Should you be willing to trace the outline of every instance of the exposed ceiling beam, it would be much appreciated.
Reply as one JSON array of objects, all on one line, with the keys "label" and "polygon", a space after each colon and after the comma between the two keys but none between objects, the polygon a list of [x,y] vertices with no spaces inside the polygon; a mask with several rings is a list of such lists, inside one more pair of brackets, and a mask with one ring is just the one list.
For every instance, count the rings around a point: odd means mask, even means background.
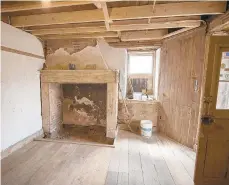
[{"label": "exposed ceiling beam", "polygon": [[109,38],[104,38],[106,42],[111,43],[109,42],[113,43],[116,42],[120,42],[121,40],[117,37],[112,37],[114,38],[110,37],[107,37]]},{"label": "exposed ceiling beam", "polygon": [[151,53],[155,51],[157,49],[155,48],[156,49],[148,48],[129,48],[128,51],[130,53],[140,53],[138,52],[145,53]]},{"label": "exposed ceiling beam", "polygon": [[110,21],[111,23],[109,16],[108,10],[106,2],[102,2],[100,3],[103,11],[105,21],[105,25],[108,32],[110,29]]},{"label": "exposed ceiling beam", "polygon": [[94,27],[105,27],[104,25],[104,21],[99,21],[101,22],[87,22],[81,23],[59,24],[54,24],[42,26],[33,26],[23,27],[23,30],[28,31],[36,30],[51,29],[68,28],[79,28],[84,27],[82,28],[87,27],[87,28]]},{"label": "exposed ceiling beam", "polygon": [[44,14],[25,16],[19,16],[11,17],[11,25],[18,27],[35,26],[42,25],[61,24],[76,23],[85,22],[89,22],[104,21],[104,18],[103,11],[99,9],[95,9],[97,10],[90,10],[80,11],[68,12],[54,13]]},{"label": "exposed ceiling beam", "polygon": [[194,27],[192,28],[193,27],[189,28],[183,28],[179,30],[172,32],[164,36],[163,35],[163,39],[165,39],[176,35],[190,30],[194,29]]},{"label": "exposed ceiling beam", "polygon": [[103,8],[102,7],[100,2],[96,1],[92,3],[99,9]]},{"label": "exposed ceiling beam", "polygon": [[[62,28],[66,29],[68,28],[73,28],[75,33],[77,27],[80,31],[82,27],[83,28],[87,28],[95,29],[92,27],[104,27],[105,29],[103,21],[101,22],[92,22],[82,23],[64,24],[56,24],[41,26],[24,27],[22,28],[26,31],[33,31],[37,30],[39,33],[39,30],[50,30],[50,28],[54,35],[56,30],[57,33],[58,35],[59,31],[62,32]],[[200,20],[200,16],[187,16],[189,17],[183,16],[181,16],[179,17],[158,18],[151,18],[151,23],[161,23],[175,21],[179,21],[196,20]],[[125,20],[113,21],[112,25],[124,25],[143,24],[148,24],[148,19],[137,19],[133,20]],[[69,31],[66,30],[66,32],[71,32],[74,31],[70,29]],[[90,32],[90,29],[88,29],[88,32]],[[84,29],[83,29],[83,31],[87,31]],[[59,29],[60,27],[60,31]]]},{"label": "exposed ceiling beam", "polygon": [[[122,21],[126,23],[126,25],[119,21],[120,25],[117,25],[117,23],[112,23],[110,26],[110,31],[119,31],[138,30],[158,29],[174,28],[181,27],[196,27],[200,26],[201,22],[202,21],[196,20],[185,20],[181,18],[182,21],[159,22],[153,23],[147,24],[149,23],[144,24],[144,20],[143,21],[139,20],[138,21],[134,20],[130,21]],[[107,29],[103,26],[95,26],[93,27],[82,27],[68,28],[42,29],[34,30],[30,30],[30,32],[34,35],[38,35],[57,34],[63,34],[78,33],[103,32]],[[136,24],[142,22],[143,24]],[[165,19],[168,20],[172,20],[174,19]],[[180,20],[178,18],[174,20]],[[84,25],[79,25],[82,26]]]},{"label": "exposed ceiling beam", "polygon": [[69,28],[64,28],[48,29],[32,30],[31,29],[30,33],[37,36],[42,35],[59,34],[63,35],[64,34],[71,34],[76,33],[74,34],[87,33],[100,32],[104,32],[106,31],[106,27],[104,26],[99,26],[101,27],[97,26],[99,27],[91,27],[87,28],[89,27]]},{"label": "exposed ceiling beam", "polygon": [[[199,21],[175,21],[175,22],[155,23],[148,24],[130,25],[110,25],[110,31],[119,31],[144,30],[163,29],[185,27],[192,28],[197,27],[201,25],[201,22]],[[51,29],[31,30],[30,32],[31,34],[39,36],[40,35],[59,34],[85,33],[102,32],[106,31],[106,28],[104,27],[89,27],[91,28],[84,27],[80,27],[78,28],[63,28]]]},{"label": "exposed ceiling beam", "polygon": [[145,40],[158,40],[162,39],[162,37],[166,35],[167,33],[168,35],[168,31],[167,29],[163,29],[161,30],[149,30],[139,31],[135,31],[121,32],[121,40],[124,41],[128,41]]},{"label": "exposed ceiling beam", "polygon": [[226,2],[217,2],[205,1],[203,2],[185,2],[173,3],[159,4],[154,7],[153,5],[136,6],[126,7],[116,8],[112,8],[110,14],[110,18],[113,20],[117,20],[139,18],[161,17],[180,16],[200,15],[219,14],[225,12],[226,8]]},{"label": "exposed ceiling beam", "polygon": [[74,39],[91,38],[99,38],[114,37],[118,37],[118,36],[117,32],[100,32],[96,33],[90,33],[80,34],[76,34],[60,35],[45,35],[40,37],[45,40],[60,39],[70,39],[70,38]]},{"label": "exposed ceiling beam", "polygon": [[229,11],[224,14],[219,16],[212,20],[209,24],[208,31],[211,32],[216,32],[223,31],[223,30],[228,28],[229,26]]},{"label": "exposed ceiling beam", "polygon": [[[81,5],[94,4],[98,9],[102,9],[101,8],[100,0],[96,1],[85,0],[83,1],[64,1],[54,0],[48,1],[43,0],[45,1],[26,1],[18,2],[14,4],[6,4],[2,3],[1,10],[2,13],[9,13],[21,11],[26,11],[43,9],[47,9],[63,7],[69,7],[77,5]],[[120,1],[122,0],[106,0],[106,2]]]},{"label": "exposed ceiling beam", "polygon": [[21,2],[14,4],[6,5],[2,4],[1,11],[3,13],[8,13],[20,11],[34,10],[41,9],[55,8],[62,7],[68,7],[76,5],[80,5],[91,4],[93,3],[89,1],[53,1],[51,2],[47,1],[44,1],[40,2]]},{"label": "exposed ceiling beam", "polygon": [[158,23],[159,23],[175,21],[179,21],[196,20],[201,20],[201,16],[177,16],[175,17],[162,17],[154,18],[150,18],[150,22],[148,18],[140,19],[125,20],[121,20],[113,21],[113,25],[119,25],[140,24]]},{"label": "exposed ceiling beam", "polygon": [[168,28],[191,27],[197,27],[201,25],[201,21],[196,21],[189,20],[185,21],[175,21],[171,22],[155,23],[145,24],[127,25],[110,25],[110,30],[113,31],[117,31],[134,30],[139,30],[156,29],[164,29]]},{"label": "exposed ceiling beam", "polygon": [[110,46],[118,48],[125,48],[129,49],[130,48],[136,48],[134,49],[141,48],[150,48],[155,49],[160,47],[161,46],[161,42],[159,41],[149,41],[139,42],[135,41],[132,41],[128,42],[119,42],[109,43]]},{"label": "exposed ceiling beam", "polygon": [[[211,2],[205,1],[203,2],[188,2],[172,3],[160,4],[156,5],[153,13],[152,10],[153,5],[135,6],[128,7],[114,8],[109,9],[110,20],[136,19],[147,18],[167,17],[180,16],[200,15],[211,14],[219,14],[225,12],[226,2]],[[11,22],[13,26],[19,27],[34,26],[40,25],[63,24],[85,22],[89,22],[104,21],[103,11],[99,9],[94,10],[88,10],[82,11],[66,12],[45,14],[25,16],[16,16],[11,18]]]}]

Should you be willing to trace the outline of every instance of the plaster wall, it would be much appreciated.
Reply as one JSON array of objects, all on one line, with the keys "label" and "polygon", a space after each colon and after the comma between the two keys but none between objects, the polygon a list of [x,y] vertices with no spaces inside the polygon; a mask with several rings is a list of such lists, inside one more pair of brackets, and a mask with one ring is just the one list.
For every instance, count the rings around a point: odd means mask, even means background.
[{"label": "plaster wall", "polygon": [[[40,90],[40,84],[39,71],[42,67],[44,60],[22,55],[5,51],[1,51],[1,121],[1,151],[2,151],[33,134],[42,129],[41,113]],[[43,50],[42,45],[37,38],[27,33],[1,22],[1,45],[10,48],[43,56]]]}]

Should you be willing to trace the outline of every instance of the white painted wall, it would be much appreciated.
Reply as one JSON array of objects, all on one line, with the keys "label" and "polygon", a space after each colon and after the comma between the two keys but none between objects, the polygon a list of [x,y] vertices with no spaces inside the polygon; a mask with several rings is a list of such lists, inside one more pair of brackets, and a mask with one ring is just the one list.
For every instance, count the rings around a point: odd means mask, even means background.
[{"label": "white painted wall", "polygon": [[[5,149],[42,129],[41,109],[40,94],[40,84],[39,71],[42,67],[44,60],[26,56],[9,52],[3,51],[1,53],[1,151],[5,150]],[[3,46],[43,56],[43,50],[40,41],[35,37],[27,33],[1,22],[1,46]]]}]

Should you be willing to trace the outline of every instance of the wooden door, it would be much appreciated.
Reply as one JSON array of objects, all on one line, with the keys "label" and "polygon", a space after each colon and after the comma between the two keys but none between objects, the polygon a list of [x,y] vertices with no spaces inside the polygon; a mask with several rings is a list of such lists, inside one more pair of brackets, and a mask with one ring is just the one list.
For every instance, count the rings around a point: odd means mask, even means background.
[{"label": "wooden door", "polygon": [[229,36],[207,36],[206,58],[205,56],[206,61],[205,65],[206,69],[205,78],[205,84],[203,88],[201,111],[201,121],[199,133],[199,139],[197,151],[197,157],[195,171],[195,175],[194,179],[195,185],[229,185]]}]

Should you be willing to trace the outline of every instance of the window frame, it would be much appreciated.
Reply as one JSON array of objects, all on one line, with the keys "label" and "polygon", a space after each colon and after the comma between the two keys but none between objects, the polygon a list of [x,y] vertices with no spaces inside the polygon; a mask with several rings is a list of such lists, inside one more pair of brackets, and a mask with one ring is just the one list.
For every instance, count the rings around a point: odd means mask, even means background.
[{"label": "window frame", "polygon": [[[128,55],[127,72],[127,77],[129,82],[129,78],[130,80],[132,76],[134,78],[140,77],[138,78],[149,78],[151,82],[151,86],[153,87],[149,88],[146,88],[152,90],[152,91],[154,95],[154,91],[155,87],[154,88],[155,83],[156,61],[156,53],[153,49],[152,51],[146,52],[132,52],[128,51]],[[142,73],[131,74],[129,73],[130,61],[130,55],[137,55],[148,56],[152,56],[152,72],[149,74],[140,74]],[[128,83],[127,84],[127,90],[128,88]]]},{"label": "window frame", "polygon": [[[152,75],[153,77],[154,69],[154,56],[153,52],[143,52],[145,53],[141,52],[128,52],[128,63],[127,70],[128,76],[133,75],[133,76],[136,75],[147,75],[145,76]],[[133,56],[152,56],[152,68],[151,73],[136,73],[130,74],[130,58],[131,54]]]}]

